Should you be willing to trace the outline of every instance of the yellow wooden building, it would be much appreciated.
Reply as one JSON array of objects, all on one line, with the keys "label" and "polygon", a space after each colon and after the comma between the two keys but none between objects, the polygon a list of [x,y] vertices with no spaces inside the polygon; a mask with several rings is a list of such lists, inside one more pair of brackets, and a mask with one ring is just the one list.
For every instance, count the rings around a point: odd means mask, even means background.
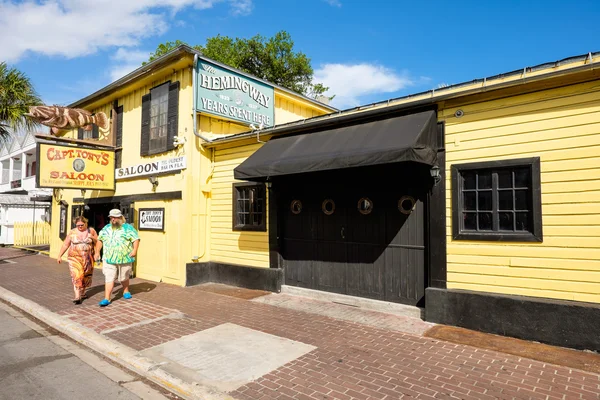
[{"label": "yellow wooden building", "polygon": [[[246,259],[259,258],[265,246],[257,236],[244,241],[238,234],[223,228],[223,205],[231,201],[231,189],[222,191],[223,167],[231,157],[204,147],[207,140],[248,131],[250,124],[271,126],[309,118],[336,111],[330,106],[302,96],[284,88],[269,84],[205,58],[191,48],[182,46],[172,52],[152,62],[93,94],[70,105],[96,113],[101,111],[110,117],[110,129],[103,131],[96,127],[91,131],[82,130],[65,132],[57,138],[47,135],[39,137],[40,141],[84,148],[116,150],[115,190],[88,190],[60,188],[54,190],[53,215],[50,255],[56,257],[73,217],[83,214],[90,220],[89,225],[99,230],[108,222],[108,210],[118,207],[140,231],[141,247],[135,266],[136,277],[182,285],[186,285],[186,263],[214,260],[245,261],[234,253],[238,245],[252,253]],[[223,116],[205,113],[202,106],[193,89],[196,77],[205,76],[235,78],[240,89],[228,91],[229,98],[221,91],[215,90],[216,96],[211,96],[211,101],[236,105],[239,114]],[[263,119],[244,121],[244,111],[255,111],[254,104],[261,106]],[[150,215],[162,224],[148,223],[146,230],[139,220],[142,211]],[[266,92],[261,104],[252,101],[250,96],[256,87]],[[144,112],[159,122],[149,122]],[[62,226],[60,222],[61,210],[65,217]],[[259,261],[247,261],[251,265],[260,265]],[[52,172],[42,169],[38,176]]]},{"label": "yellow wooden building", "polygon": [[[122,208],[139,228],[141,211],[155,215],[165,226],[141,231],[142,242],[136,266],[137,276],[182,285],[213,281],[278,291],[284,285],[425,308],[426,320],[578,348],[600,349],[600,240],[600,175],[600,88],[598,54],[592,53],[340,112],[331,107],[201,58],[184,46],[73,105],[115,116],[112,131],[86,142],[117,147],[116,192],[55,190],[54,216],[66,207],[98,219],[114,206]],[[176,134],[168,138],[167,151],[144,155],[144,101],[168,97],[177,81],[179,96]],[[144,172],[146,163],[173,159],[176,166],[164,173]],[[52,256],[60,248],[59,224],[53,224]],[[273,114],[267,109],[272,98]]]}]

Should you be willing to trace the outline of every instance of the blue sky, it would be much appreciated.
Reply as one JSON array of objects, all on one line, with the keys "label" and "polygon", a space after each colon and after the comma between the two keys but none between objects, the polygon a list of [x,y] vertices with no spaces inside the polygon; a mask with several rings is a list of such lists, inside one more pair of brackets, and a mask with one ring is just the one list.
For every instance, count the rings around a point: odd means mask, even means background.
[{"label": "blue sky", "polygon": [[6,61],[29,75],[45,102],[64,105],[86,96],[139,66],[159,43],[178,39],[191,44],[203,44],[207,38],[220,34],[234,37],[271,36],[280,30],[287,30],[295,41],[296,49],[305,53],[312,59],[316,80],[331,87],[331,93],[336,95],[333,106],[347,108],[431,89],[443,84],[453,84],[590,52],[600,51],[600,1],[575,0],[571,2],[550,0],[496,1],[310,0],[72,0],[28,1],[0,0],[0,61]]}]

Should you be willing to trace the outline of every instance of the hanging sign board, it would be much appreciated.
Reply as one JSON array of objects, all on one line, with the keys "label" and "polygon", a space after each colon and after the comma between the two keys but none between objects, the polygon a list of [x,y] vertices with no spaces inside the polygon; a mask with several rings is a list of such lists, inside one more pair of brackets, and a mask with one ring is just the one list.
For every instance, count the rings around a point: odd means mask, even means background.
[{"label": "hanging sign board", "polygon": [[147,230],[164,231],[164,208],[140,208],[138,216],[138,230]]},{"label": "hanging sign board", "polygon": [[197,93],[196,108],[200,113],[212,114],[223,118],[241,122],[245,125],[253,124],[258,126],[262,123],[265,128],[274,126],[274,90],[271,86],[200,59],[197,64],[196,78]]},{"label": "hanging sign board", "polygon": [[172,172],[176,172],[186,168],[186,159],[184,155],[180,157],[172,158],[163,160],[159,160],[127,167],[117,168],[114,173],[115,179],[118,180],[136,177],[162,174]]},{"label": "hanging sign board", "polygon": [[80,148],[61,145],[38,143],[37,148],[36,182],[38,188],[88,189],[115,191],[114,169],[114,151]]}]

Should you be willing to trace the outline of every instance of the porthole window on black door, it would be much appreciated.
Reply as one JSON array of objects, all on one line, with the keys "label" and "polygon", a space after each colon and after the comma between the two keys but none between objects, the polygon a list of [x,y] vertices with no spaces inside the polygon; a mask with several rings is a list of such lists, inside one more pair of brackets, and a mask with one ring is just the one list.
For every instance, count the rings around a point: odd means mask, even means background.
[{"label": "porthole window on black door", "polygon": [[361,198],[358,202],[358,210],[361,214],[366,215],[370,214],[372,212],[373,208],[373,203],[369,198],[363,197],[365,198]]},{"label": "porthole window on black door", "polygon": [[398,209],[404,214],[409,214],[414,210],[415,206],[416,203],[414,198],[410,196],[402,196],[398,202]]},{"label": "porthole window on black door", "polygon": [[333,200],[331,199],[327,199],[323,201],[322,205],[322,209],[323,213],[327,215],[331,215],[334,213],[335,209],[335,204]]},{"label": "porthole window on black door", "polygon": [[291,203],[290,208],[292,213],[296,215],[301,213],[302,209],[302,202],[299,200],[293,200]]}]

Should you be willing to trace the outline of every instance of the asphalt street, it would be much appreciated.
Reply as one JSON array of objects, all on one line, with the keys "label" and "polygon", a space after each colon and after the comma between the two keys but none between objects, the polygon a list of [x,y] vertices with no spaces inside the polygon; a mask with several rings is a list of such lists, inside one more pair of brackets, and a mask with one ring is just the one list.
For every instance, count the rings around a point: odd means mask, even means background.
[{"label": "asphalt street", "polygon": [[[131,376],[88,353],[89,359],[94,360],[101,368],[110,369],[111,379],[60,345],[78,347],[59,336],[45,335],[41,328],[33,330],[31,321],[25,321],[24,317],[0,304],[0,400],[42,399],[46,400],[103,399],[116,399],[131,400],[143,398],[151,398],[151,396],[138,396],[123,386],[123,382],[132,381]],[[122,383],[118,373],[122,372]],[[142,382],[133,382],[134,385]]]}]

